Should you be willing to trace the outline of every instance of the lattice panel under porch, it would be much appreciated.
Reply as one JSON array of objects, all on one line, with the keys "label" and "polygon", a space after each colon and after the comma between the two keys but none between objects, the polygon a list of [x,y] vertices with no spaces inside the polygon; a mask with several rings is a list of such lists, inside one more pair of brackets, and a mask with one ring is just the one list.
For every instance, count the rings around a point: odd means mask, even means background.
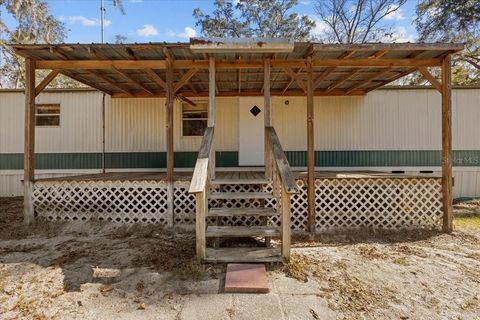
[{"label": "lattice panel under porch", "polygon": [[51,220],[86,220],[95,219],[127,223],[138,222],[167,224],[168,220],[167,209],[167,186],[165,182],[159,181],[100,181],[55,181],[35,182],[32,197],[35,212],[41,217]]},{"label": "lattice panel under porch", "polygon": [[425,226],[438,226],[442,217],[442,207],[441,178],[376,178],[334,179],[316,179],[316,228],[320,231],[335,230],[368,227],[387,229],[400,229]]}]

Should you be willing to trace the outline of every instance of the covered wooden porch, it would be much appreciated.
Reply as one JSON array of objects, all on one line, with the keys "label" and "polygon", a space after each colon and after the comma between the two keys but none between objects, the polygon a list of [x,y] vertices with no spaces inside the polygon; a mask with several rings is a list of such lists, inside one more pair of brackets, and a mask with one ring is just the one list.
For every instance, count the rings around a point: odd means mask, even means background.
[{"label": "covered wooden porch", "polygon": [[[307,43],[296,43],[283,39],[191,39],[190,43],[163,44],[89,45],[72,44],[50,45],[14,45],[16,52],[26,58],[25,145],[25,222],[31,222],[41,207],[35,206],[34,195],[37,190],[48,190],[49,181],[35,181],[35,126],[34,122],[35,98],[57,75],[61,73],[117,98],[166,97],[167,169],[162,184],[164,199],[157,198],[156,205],[170,217],[174,216],[175,186],[182,179],[176,179],[174,160],[173,103],[177,98],[194,105],[193,97],[208,97],[208,122],[194,171],[187,191],[194,196],[198,259],[206,260],[206,237],[214,239],[214,249],[218,248],[218,237],[259,236],[267,239],[278,236],[281,240],[281,252],[272,258],[289,258],[292,212],[306,210],[306,229],[313,234],[317,229],[319,201],[327,197],[331,201],[340,195],[358,203],[366,200],[360,196],[376,190],[384,190],[391,195],[403,193],[388,187],[396,184],[398,177],[385,176],[363,177],[364,185],[376,186],[358,193],[323,185],[318,181],[333,179],[338,186],[340,177],[328,178],[316,177],[315,168],[313,97],[317,95],[351,96],[362,95],[417,70],[442,94],[442,166],[441,189],[437,188],[438,178],[412,177],[413,184],[401,182],[410,199],[413,192],[417,210],[424,199],[418,195],[426,193],[422,183],[428,180],[431,190],[427,194],[432,195],[430,203],[441,203],[444,232],[452,231],[451,91],[451,55],[464,47],[457,44],[373,44],[349,45]],[[264,172],[261,183],[253,183],[247,176],[233,184],[216,172],[215,157],[215,99],[220,96],[264,96]],[[301,179],[293,173],[271,119],[271,95],[295,96],[302,95],[307,97],[306,135],[307,139],[307,165],[306,178]],[[260,203],[260,210],[229,210],[218,208],[225,213],[221,216],[257,216],[267,210],[278,223],[278,227],[271,227],[272,219],[261,219],[265,224],[257,228],[222,226],[217,219],[209,219],[212,200],[221,205],[233,200],[245,203]],[[261,191],[240,190],[230,191],[216,190],[218,185],[260,186]],[[392,206],[377,211],[377,215],[397,220],[393,225],[400,227],[408,225],[404,219],[388,213]],[[37,86],[35,82],[35,69],[48,69],[53,70]],[[428,67],[442,68],[442,79],[438,80],[429,72]],[[303,200],[302,209],[294,208],[292,200],[300,194]],[[429,215],[437,217],[437,205],[432,205]],[[400,207],[405,211],[413,206],[410,202]],[[108,175],[103,180],[86,179],[108,184]],[[386,187],[375,185],[379,181],[388,181]],[[275,203],[275,211],[269,210],[269,203]],[[137,181],[134,179],[113,179],[117,181]],[[173,218],[167,218],[168,224],[173,225]],[[148,185],[147,189],[155,189],[155,185]],[[128,201],[130,195],[120,201]],[[386,197],[396,204],[394,198]],[[357,208],[353,213],[363,211]]]}]

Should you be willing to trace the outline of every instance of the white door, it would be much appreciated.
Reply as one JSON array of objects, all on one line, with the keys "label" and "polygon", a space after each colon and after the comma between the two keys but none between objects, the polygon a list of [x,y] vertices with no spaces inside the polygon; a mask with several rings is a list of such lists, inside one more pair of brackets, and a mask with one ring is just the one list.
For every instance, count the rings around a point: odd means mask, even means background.
[{"label": "white door", "polygon": [[264,166],[264,122],[263,97],[239,97],[239,104],[239,166]]}]

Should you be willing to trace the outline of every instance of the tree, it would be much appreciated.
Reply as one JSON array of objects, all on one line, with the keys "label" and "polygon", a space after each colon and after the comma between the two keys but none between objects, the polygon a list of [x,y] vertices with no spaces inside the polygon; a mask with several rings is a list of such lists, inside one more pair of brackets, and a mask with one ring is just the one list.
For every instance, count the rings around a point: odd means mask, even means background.
[{"label": "tree", "polygon": [[[15,54],[8,44],[13,43],[20,44],[43,43],[51,44],[63,42],[66,36],[64,24],[56,19],[49,12],[49,8],[47,2],[40,0],[0,0],[0,87],[18,88],[23,86],[25,70],[23,58]],[[83,85],[72,79],[62,75],[58,75],[49,85],[49,87],[78,87]],[[4,23],[1,14],[6,13],[15,19],[17,23],[16,27],[10,28]],[[124,13],[123,5],[121,0],[111,0],[114,7]],[[37,76],[41,78],[49,72],[46,70],[41,70],[37,72]]]},{"label": "tree", "polygon": [[325,35],[320,39],[328,42],[351,43],[359,43],[385,41],[389,40],[394,41],[395,37],[390,26],[385,24],[384,20],[387,16],[395,13],[405,4],[406,0],[317,0],[315,4],[315,10],[326,27]]},{"label": "tree", "polygon": [[53,17],[49,12],[47,3],[39,0],[0,0],[0,12],[4,12],[12,16],[17,22],[16,27],[10,28],[0,18],[0,86],[16,88],[23,84],[24,76],[24,68],[23,59],[16,55],[8,45],[8,43],[21,43],[25,44],[34,43],[53,43],[62,41],[65,36],[65,30],[63,24]]},{"label": "tree", "polygon": [[274,1],[258,0],[238,0],[235,6],[232,2],[224,0],[216,0],[214,5],[215,7],[212,14],[205,14],[200,8],[196,8],[193,13],[196,20],[196,26],[201,27],[201,33],[207,37],[244,37],[291,38],[298,41],[307,40],[310,38],[310,33],[315,24],[308,16],[293,12],[293,8],[298,4],[298,0],[278,0]]},{"label": "tree", "polygon": [[480,1],[476,0],[466,0],[462,1],[450,0],[421,0],[416,7],[417,18],[415,19],[416,27],[422,41],[460,42],[465,43],[465,50],[461,53],[453,56],[452,81],[456,84],[471,84],[480,82]]},{"label": "tree", "polygon": [[115,36],[115,44],[121,44],[126,43],[128,39],[125,35],[118,34],[116,35]]}]

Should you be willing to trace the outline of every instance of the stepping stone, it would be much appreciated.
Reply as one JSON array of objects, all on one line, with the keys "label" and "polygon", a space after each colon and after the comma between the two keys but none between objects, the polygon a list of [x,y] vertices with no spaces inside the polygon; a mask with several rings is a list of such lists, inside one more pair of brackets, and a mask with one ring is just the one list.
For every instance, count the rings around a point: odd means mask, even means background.
[{"label": "stepping stone", "polygon": [[229,293],[267,293],[270,291],[267,278],[266,269],[264,264],[228,264],[227,267],[224,292]]}]

